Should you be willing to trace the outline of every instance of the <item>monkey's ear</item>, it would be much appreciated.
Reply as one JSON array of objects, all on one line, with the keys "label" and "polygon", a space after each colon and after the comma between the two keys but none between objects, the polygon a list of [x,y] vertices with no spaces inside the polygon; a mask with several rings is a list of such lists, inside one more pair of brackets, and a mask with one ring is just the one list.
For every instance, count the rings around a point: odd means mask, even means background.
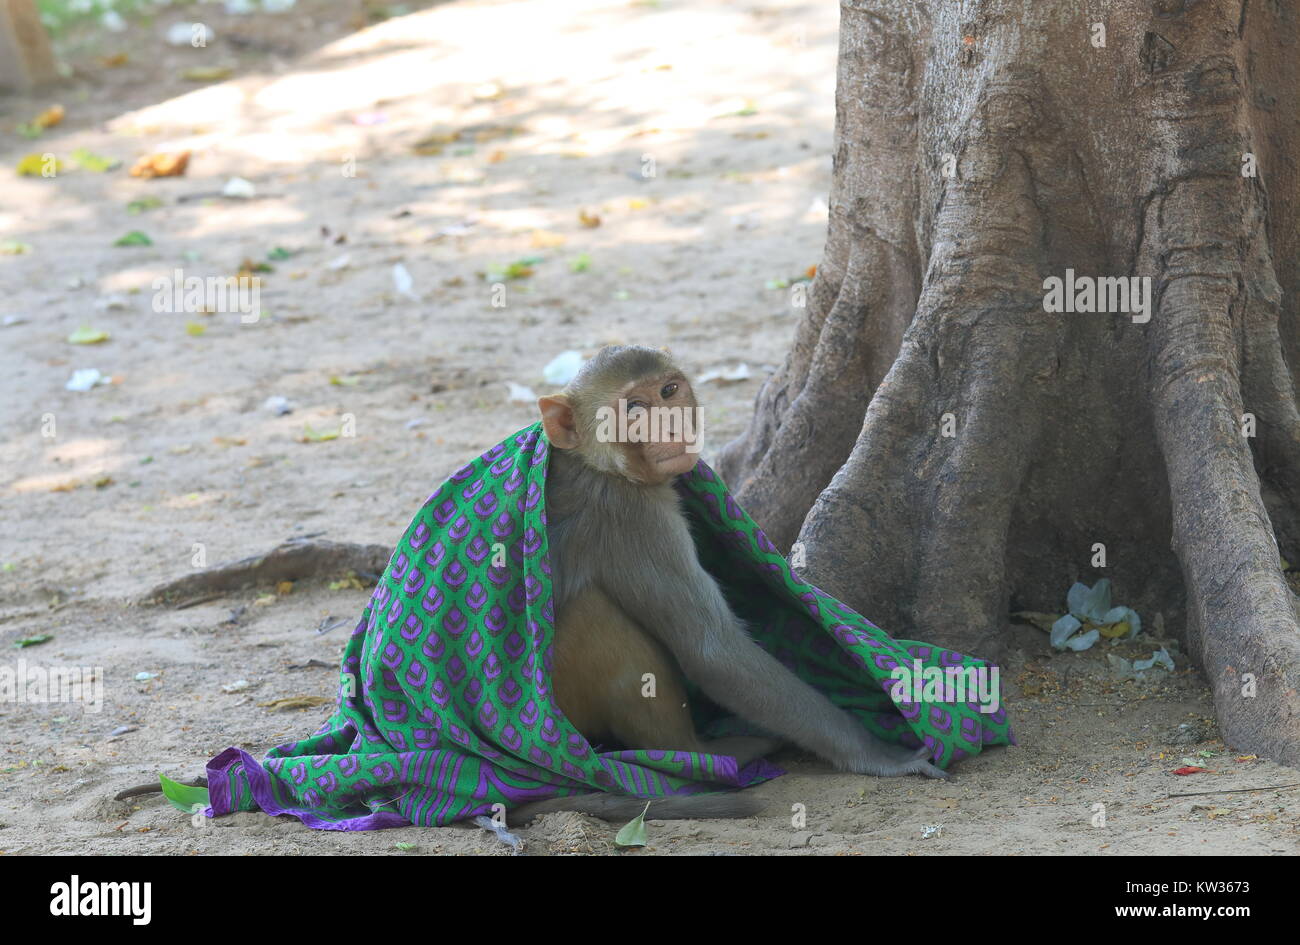
[{"label": "monkey's ear", "polygon": [[579,442],[573,410],[568,398],[561,394],[539,397],[538,404],[545,433],[552,446],[562,449],[572,449],[578,446]]}]

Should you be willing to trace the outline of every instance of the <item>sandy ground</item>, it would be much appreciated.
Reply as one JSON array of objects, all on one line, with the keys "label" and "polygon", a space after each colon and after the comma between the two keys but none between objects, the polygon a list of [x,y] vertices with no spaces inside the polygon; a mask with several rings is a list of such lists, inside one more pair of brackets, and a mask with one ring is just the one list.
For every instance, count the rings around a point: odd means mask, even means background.
[{"label": "sandy ground", "polygon": [[[0,851],[11,853],[392,853],[508,853],[478,828],[409,829],[354,835],[310,831],[294,821],[243,814],[195,826],[159,799],[116,803],[114,792],[162,773],[185,779],[228,744],[257,753],[315,730],[328,708],[276,712],[261,704],[290,696],[333,697],[336,657],[367,592],[302,581],[285,595],[258,589],[180,611],[137,603],[146,589],[194,569],[266,550],[293,534],[391,544],[432,487],[461,462],[532,420],[529,405],[507,402],[507,381],[546,391],[541,369],[556,353],[614,342],[667,343],[694,372],[748,364],[751,380],[704,387],[714,445],[741,430],[761,376],[783,356],[796,320],[787,291],[766,284],[797,276],[817,260],[824,236],[833,114],[836,5],[806,2],[451,2],[365,27],[366,7],[302,0],[292,15],[227,17],[214,7],[169,12],[119,35],[75,34],[63,46],[75,71],[65,86],[39,98],[0,97],[0,244],[27,251],[0,257],[0,641],[7,663],[103,667],[102,711],[79,704],[0,704]],[[1291,853],[1297,851],[1297,788],[1174,798],[1170,794],[1296,783],[1298,772],[1234,754],[1218,740],[1205,683],[1188,670],[1149,683],[1113,680],[1099,654],[1053,654],[1039,630],[1015,625],[1005,693],[1021,744],[960,765],[949,783],[839,776],[793,751],[776,757],[791,773],[754,790],[770,804],[758,820],[652,823],[646,855],[676,853],[1122,854]],[[153,311],[153,280],[183,266],[187,275],[228,276],[279,247],[291,253],[264,275],[260,319]],[[529,853],[610,852],[615,828],[575,815],[551,815],[523,832]],[[124,171],[144,153],[192,149],[187,176],[143,182]],[[167,27],[199,16],[216,34],[206,49],[165,45]],[[484,271],[541,256],[495,308]],[[53,180],[13,174],[23,155],[50,151],[70,165]],[[58,101],[68,116],[36,141],[13,128]],[[105,174],[70,166],[77,147],[126,162]],[[84,393],[64,390],[74,369],[97,368],[112,382]],[[235,175],[254,183],[258,200],[208,198]],[[226,81],[187,82],[187,68],[231,67]],[[110,338],[82,347],[65,340],[83,325]],[[278,417],[263,405],[273,395],[290,399],[294,412]],[[114,247],[132,229],[148,234],[152,246]],[[152,195],[163,205],[134,216],[127,204]],[[400,262],[414,285],[401,293],[392,272]],[[53,639],[19,651],[14,643],[42,633]],[[1207,772],[1174,776],[1189,757]]]}]

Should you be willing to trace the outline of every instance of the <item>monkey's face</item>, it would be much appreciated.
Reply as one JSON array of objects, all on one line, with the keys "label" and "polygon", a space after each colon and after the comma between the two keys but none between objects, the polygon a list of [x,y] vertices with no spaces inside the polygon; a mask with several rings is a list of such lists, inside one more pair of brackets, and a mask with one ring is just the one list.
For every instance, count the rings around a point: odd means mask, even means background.
[{"label": "monkey's face", "polygon": [[546,436],[555,448],[575,451],[589,467],[639,484],[660,485],[694,468],[701,446],[700,412],[690,383],[665,351],[637,346],[604,347],[579,373],[562,394],[540,397],[538,403]]},{"label": "monkey's face", "polygon": [[698,460],[700,431],[698,407],[689,382],[679,371],[673,371],[638,380],[624,386],[608,406],[619,421],[616,425],[616,462],[620,472],[632,481],[658,485],[692,470]]}]

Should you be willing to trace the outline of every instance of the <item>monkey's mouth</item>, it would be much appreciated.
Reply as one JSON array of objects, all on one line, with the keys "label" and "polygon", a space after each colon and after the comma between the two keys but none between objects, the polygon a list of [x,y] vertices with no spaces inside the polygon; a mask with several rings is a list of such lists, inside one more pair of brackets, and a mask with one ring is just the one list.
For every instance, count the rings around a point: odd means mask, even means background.
[{"label": "monkey's mouth", "polygon": [[663,451],[656,455],[652,454],[647,456],[658,470],[669,475],[679,475],[693,469],[699,458],[698,453],[688,452],[683,444],[671,444],[672,448]]}]

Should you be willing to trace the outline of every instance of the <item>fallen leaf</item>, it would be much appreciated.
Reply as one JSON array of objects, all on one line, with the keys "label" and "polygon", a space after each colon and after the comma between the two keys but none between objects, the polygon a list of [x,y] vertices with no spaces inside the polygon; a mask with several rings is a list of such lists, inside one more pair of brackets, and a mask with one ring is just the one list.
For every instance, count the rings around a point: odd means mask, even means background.
[{"label": "fallen leaf", "polygon": [[587,228],[595,228],[600,226],[602,222],[601,218],[598,214],[590,212],[584,209],[580,209],[578,213],[578,219],[581,225]]},{"label": "fallen leaf", "polygon": [[341,429],[329,431],[317,431],[310,427],[310,425],[304,424],[304,436],[298,442],[322,442],[337,439],[341,434]]},{"label": "fallen leaf", "polygon": [[425,156],[432,156],[441,154],[445,147],[458,139],[459,132],[451,133],[433,133],[419,140],[412,145],[412,150],[417,154]]},{"label": "fallen leaf", "polygon": [[163,200],[153,196],[148,196],[138,200],[134,200],[128,203],[126,207],[127,214],[138,215],[163,205]]},{"label": "fallen leaf", "polygon": [[33,124],[43,129],[52,127],[61,123],[65,116],[65,108],[60,104],[55,104],[44,111],[33,120]]},{"label": "fallen leaf", "polygon": [[51,171],[55,176],[64,169],[63,163],[51,155],[48,161],[45,154],[32,153],[23,157],[16,166],[17,173],[22,176],[45,176],[47,171]]},{"label": "fallen leaf", "polygon": [[69,343],[76,344],[96,344],[108,340],[109,336],[107,332],[99,330],[83,325],[70,334],[66,339]]},{"label": "fallen leaf", "polygon": [[54,105],[43,112],[30,122],[20,124],[15,130],[25,138],[37,138],[47,129],[58,124],[63,120],[65,112],[62,105]]},{"label": "fallen leaf", "polygon": [[614,839],[615,844],[620,847],[645,847],[648,842],[646,827],[644,819],[650,805],[648,801],[645,808],[638,816],[619,830]]},{"label": "fallen leaf", "polygon": [[131,176],[147,179],[162,177],[179,176],[185,174],[191,154],[189,150],[177,152],[163,152],[150,154],[143,157],[133,166],[129,172]]},{"label": "fallen leaf", "polygon": [[180,74],[182,78],[191,81],[206,82],[223,80],[230,77],[233,71],[230,67],[214,66],[212,67],[198,67],[185,70]]},{"label": "fallen leaf", "polygon": [[520,279],[529,277],[534,274],[534,266],[543,261],[541,257],[525,257],[504,266],[492,265],[488,267],[488,273],[496,275],[501,275],[508,279]]},{"label": "fallen leaf", "polygon": [[0,255],[24,255],[30,253],[32,248],[29,244],[15,240],[8,240],[0,243]]},{"label": "fallen leaf", "polygon": [[95,154],[84,148],[75,149],[71,156],[76,165],[85,170],[97,173],[102,173],[117,167],[122,163],[120,160]]},{"label": "fallen leaf", "polygon": [[533,231],[530,240],[532,246],[536,248],[552,248],[560,246],[566,242],[566,238],[561,234],[539,229]]},{"label": "fallen leaf", "polygon": [[1199,773],[1208,773],[1209,770],[1202,767],[1194,766],[1183,766],[1173,771],[1173,774],[1183,776]]},{"label": "fallen leaf", "polygon": [[1108,639],[1116,639],[1128,635],[1130,631],[1130,625],[1126,620],[1109,625],[1101,625],[1096,627],[1101,635]]},{"label": "fallen leaf", "polygon": [[247,279],[252,277],[254,273],[270,273],[275,271],[274,267],[264,262],[258,262],[246,257],[240,264],[237,276],[241,279]]},{"label": "fallen leaf", "polygon": [[116,240],[113,245],[118,247],[147,246],[153,245],[152,241],[143,231],[133,230]]}]

